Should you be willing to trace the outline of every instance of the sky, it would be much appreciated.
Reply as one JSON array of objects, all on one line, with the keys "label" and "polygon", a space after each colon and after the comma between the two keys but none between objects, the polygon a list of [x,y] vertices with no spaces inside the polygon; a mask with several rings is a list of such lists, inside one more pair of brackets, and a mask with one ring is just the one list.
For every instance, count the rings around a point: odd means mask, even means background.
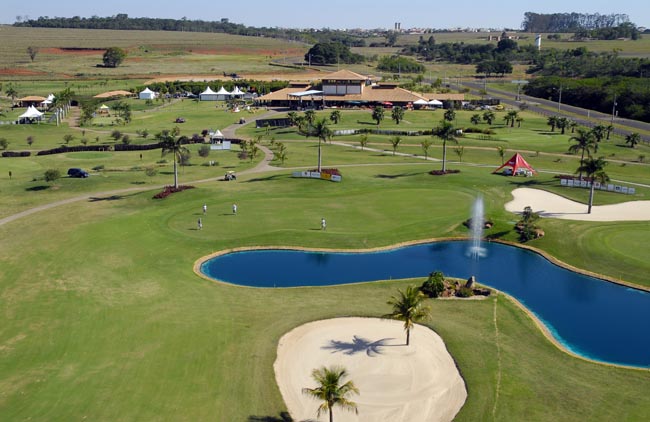
[{"label": "sky", "polygon": [[639,26],[650,27],[650,2],[642,0],[540,0],[536,1],[516,0],[468,0],[458,1],[410,0],[405,2],[392,0],[328,0],[316,2],[308,0],[160,0],[153,1],[125,0],[83,1],[79,0],[4,0],[0,10],[0,23],[13,24],[18,16],[34,19],[41,16],[58,17],[70,17],[113,16],[123,12],[132,17],[182,18],[212,21],[228,18],[230,22],[259,27],[312,28],[350,29],[355,28],[393,28],[396,22],[401,22],[401,29],[416,28],[474,28],[517,29],[521,27],[525,12],[548,13],[577,12],[582,13],[627,14],[632,22]]}]

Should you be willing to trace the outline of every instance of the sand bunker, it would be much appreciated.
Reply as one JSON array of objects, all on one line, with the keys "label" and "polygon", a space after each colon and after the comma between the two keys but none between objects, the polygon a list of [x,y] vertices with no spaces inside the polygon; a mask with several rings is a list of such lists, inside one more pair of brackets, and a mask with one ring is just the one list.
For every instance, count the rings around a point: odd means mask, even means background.
[{"label": "sand bunker", "polygon": [[512,191],[514,199],[505,205],[506,210],[517,213],[521,213],[525,207],[529,206],[542,217],[548,217],[573,220],[594,221],[650,221],[650,201],[633,201],[609,205],[593,206],[591,214],[587,214],[587,205],[573,201],[555,194],[541,190],[526,188],[519,188]]},{"label": "sand bunker", "polygon": [[351,400],[357,403],[359,414],[338,408],[334,408],[334,419],[338,422],[365,422],[388,421],[394,422],[441,421],[451,421],[465,402],[467,395],[465,384],[442,340],[436,333],[426,327],[418,325],[411,332],[410,346],[405,346],[405,334],[402,322],[370,318],[338,318],[309,323],[296,328],[283,336],[278,347],[278,356],[274,366],[277,382],[290,414],[297,421],[328,421],[328,414],[323,412],[317,420],[318,401],[302,393],[304,387],[317,387],[311,376],[312,370],[324,366],[341,365],[347,369],[350,376],[343,381],[352,380],[360,391],[359,395],[352,396]]}]

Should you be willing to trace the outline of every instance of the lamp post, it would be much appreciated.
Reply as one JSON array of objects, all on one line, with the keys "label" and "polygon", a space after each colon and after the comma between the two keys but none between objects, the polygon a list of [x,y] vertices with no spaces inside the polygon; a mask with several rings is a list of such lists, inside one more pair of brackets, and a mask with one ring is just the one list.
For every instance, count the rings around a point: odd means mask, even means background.
[{"label": "lamp post", "polygon": [[615,94],[612,108],[611,125],[613,125],[615,116],[616,109],[617,103],[617,95]]},{"label": "lamp post", "polygon": [[562,91],[562,86],[560,85],[559,91],[558,104],[558,112],[562,111],[561,110]]}]

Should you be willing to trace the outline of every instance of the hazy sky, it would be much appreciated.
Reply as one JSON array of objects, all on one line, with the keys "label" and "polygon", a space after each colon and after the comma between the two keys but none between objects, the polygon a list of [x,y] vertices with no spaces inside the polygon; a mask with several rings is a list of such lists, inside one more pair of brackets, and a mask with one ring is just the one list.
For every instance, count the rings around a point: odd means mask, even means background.
[{"label": "hazy sky", "polygon": [[650,3],[645,0],[540,0],[536,1],[514,0],[465,0],[459,1],[413,0],[406,1],[384,0],[328,0],[324,1],[276,0],[159,0],[155,1],[123,0],[32,0],[28,1],[4,0],[0,10],[0,23],[13,23],[17,16],[39,17],[108,16],[125,13],[132,17],[186,18],[210,21],[227,18],[232,22],[252,26],[303,28],[392,28],[395,22],[400,22],[402,29],[415,27],[436,28],[470,27],[475,28],[520,28],[525,12],[549,13],[572,12],[609,14],[618,13],[629,15],[631,21],[640,26],[650,27]]}]

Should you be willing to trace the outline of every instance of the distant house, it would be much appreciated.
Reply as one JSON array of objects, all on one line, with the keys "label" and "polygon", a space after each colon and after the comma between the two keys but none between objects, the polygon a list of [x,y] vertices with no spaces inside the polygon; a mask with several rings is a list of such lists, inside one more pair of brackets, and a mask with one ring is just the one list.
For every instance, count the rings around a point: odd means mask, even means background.
[{"label": "distant house", "polygon": [[404,89],[394,82],[373,82],[371,77],[361,75],[348,70],[341,70],[324,76],[321,82],[322,90],[317,90],[312,88],[311,84],[302,82],[292,83],[288,87],[257,98],[256,101],[261,104],[271,106],[288,106],[295,109],[308,108],[335,107],[372,107],[380,105],[388,107],[396,106],[405,107],[412,107],[415,102],[430,101],[434,99],[441,101],[464,101],[464,94],[421,94]]},{"label": "distant house", "polygon": [[46,100],[46,98],[41,96],[27,96],[17,100],[20,107],[36,107],[40,106],[42,102]]},{"label": "distant house", "polygon": [[155,91],[151,91],[147,86],[143,91],[139,93],[139,99],[148,100],[154,100],[158,95]]}]

